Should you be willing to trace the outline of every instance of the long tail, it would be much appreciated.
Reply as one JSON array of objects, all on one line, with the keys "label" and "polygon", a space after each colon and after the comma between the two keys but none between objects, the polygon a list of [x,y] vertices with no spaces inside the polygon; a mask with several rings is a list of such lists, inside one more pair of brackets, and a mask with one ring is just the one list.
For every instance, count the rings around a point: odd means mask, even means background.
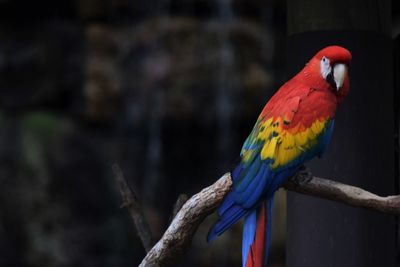
[{"label": "long tail", "polygon": [[249,214],[245,218],[245,222],[243,228],[242,253],[242,267],[263,267],[267,266],[267,264],[269,253],[271,237],[271,221],[273,198],[271,198],[266,201],[261,203],[260,207],[255,210]]}]

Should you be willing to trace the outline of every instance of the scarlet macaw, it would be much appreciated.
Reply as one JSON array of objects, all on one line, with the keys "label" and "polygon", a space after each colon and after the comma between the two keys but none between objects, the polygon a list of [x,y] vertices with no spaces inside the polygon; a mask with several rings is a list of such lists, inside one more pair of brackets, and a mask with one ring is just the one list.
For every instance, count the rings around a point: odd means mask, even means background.
[{"label": "scarlet macaw", "polygon": [[329,46],[318,52],[299,73],[281,87],[265,106],[258,119],[252,131],[246,140],[241,151],[241,161],[232,172],[233,187],[224,200],[218,210],[219,219],[210,230],[207,239],[211,241],[228,229],[239,220],[244,217],[242,248],[242,267],[257,267],[266,266],[270,244],[272,203],[275,191],[298,171],[305,162],[316,156],[321,156],[325,150],[331,138],[334,124],[334,119],[337,106],[349,92],[349,78],[347,70],[351,60],[351,53],[345,48],[338,46]]}]

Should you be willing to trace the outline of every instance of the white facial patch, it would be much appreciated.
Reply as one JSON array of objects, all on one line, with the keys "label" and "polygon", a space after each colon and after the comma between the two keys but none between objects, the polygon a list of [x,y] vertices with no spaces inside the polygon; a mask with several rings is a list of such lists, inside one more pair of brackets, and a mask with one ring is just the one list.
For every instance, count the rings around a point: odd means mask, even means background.
[{"label": "white facial patch", "polygon": [[336,64],[334,67],[333,73],[333,77],[336,84],[336,89],[339,90],[342,86],[344,82],[345,77],[347,74],[347,66],[344,64]]},{"label": "white facial patch", "polygon": [[320,71],[323,78],[326,79],[326,77],[330,74],[331,70],[330,61],[328,58],[324,57],[323,57],[320,62]]}]

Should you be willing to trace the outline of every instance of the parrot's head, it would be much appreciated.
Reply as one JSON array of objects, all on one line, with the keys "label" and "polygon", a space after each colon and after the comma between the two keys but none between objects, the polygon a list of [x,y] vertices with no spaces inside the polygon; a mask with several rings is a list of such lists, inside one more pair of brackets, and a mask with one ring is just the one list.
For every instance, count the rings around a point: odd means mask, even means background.
[{"label": "parrot's head", "polygon": [[338,102],[341,102],[348,93],[349,89],[349,83],[348,68],[351,62],[352,57],[350,52],[346,49],[342,47],[338,46],[329,46],[319,51],[311,61],[313,61],[314,65],[319,72],[320,78],[322,77],[327,84],[329,84],[329,89],[337,96]]}]

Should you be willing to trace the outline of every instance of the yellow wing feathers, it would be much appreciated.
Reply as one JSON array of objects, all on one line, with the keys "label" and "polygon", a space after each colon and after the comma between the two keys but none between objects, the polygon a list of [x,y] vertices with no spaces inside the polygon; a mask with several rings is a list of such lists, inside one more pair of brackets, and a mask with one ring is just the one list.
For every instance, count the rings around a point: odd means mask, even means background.
[{"label": "yellow wing feathers", "polygon": [[326,124],[326,120],[317,120],[311,124],[311,126],[307,128],[303,127],[297,127],[297,129],[286,129],[281,125],[285,122],[281,119],[274,120],[271,118],[261,124],[258,133],[255,137],[256,142],[262,141],[263,145],[261,151],[261,160],[272,159],[271,167],[274,169],[287,164],[294,160],[298,157],[305,151],[312,148],[318,142],[317,138],[324,130]]}]

